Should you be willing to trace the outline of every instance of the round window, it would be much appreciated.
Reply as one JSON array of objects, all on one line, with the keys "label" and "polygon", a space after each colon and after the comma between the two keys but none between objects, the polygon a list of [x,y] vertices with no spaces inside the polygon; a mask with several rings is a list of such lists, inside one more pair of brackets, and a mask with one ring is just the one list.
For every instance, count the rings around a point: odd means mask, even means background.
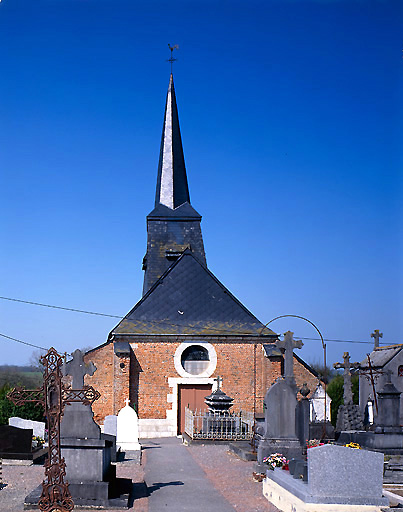
[{"label": "round window", "polygon": [[181,356],[181,364],[184,370],[188,373],[194,375],[198,375],[204,372],[208,368],[209,364],[209,353],[207,349],[199,345],[191,345],[184,350]]}]

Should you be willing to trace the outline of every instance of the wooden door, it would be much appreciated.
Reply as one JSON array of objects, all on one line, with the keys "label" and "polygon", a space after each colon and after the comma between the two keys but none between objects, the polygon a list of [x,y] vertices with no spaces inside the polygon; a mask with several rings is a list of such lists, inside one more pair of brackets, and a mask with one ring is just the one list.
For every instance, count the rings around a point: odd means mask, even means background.
[{"label": "wooden door", "polygon": [[211,393],[213,387],[209,384],[182,384],[178,386],[178,434],[180,434],[184,431],[185,425],[185,407],[189,408],[193,411],[197,410],[202,412],[208,409],[203,399]]}]

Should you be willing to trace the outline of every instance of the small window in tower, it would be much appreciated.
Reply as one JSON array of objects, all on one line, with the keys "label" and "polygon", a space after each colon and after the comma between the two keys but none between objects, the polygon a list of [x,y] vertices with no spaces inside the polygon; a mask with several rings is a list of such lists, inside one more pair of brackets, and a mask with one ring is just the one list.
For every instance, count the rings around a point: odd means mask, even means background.
[{"label": "small window in tower", "polygon": [[187,373],[194,375],[198,375],[204,372],[207,368],[209,364],[209,355],[208,350],[200,345],[192,345],[185,349],[182,354],[181,358],[181,362],[182,366]]},{"label": "small window in tower", "polygon": [[403,365],[400,365],[398,368],[398,375],[399,377],[403,377]]}]

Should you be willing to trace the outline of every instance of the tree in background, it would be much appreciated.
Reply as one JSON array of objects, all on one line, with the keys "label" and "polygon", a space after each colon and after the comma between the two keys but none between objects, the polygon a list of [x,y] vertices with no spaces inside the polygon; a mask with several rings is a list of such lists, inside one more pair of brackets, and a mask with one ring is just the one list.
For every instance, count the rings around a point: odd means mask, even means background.
[{"label": "tree in background", "polygon": [[16,406],[7,398],[7,394],[14,388],[8,384],[4,384],[0,389],[0,425],[8,424],[8,419],[11,417],[17,416],[21,418],[37,421],[44,421],[44,409],[41,405],[32,403],[27,403],[21,406]]},{"label": "tree in background", "polygon": [[[343,375],[339,374],[331,380],[327,387],[327,392],[332,401],[331,404],[331,422],[333,426],[336,426],[337,416],[338,410],[340,405],[344,404],[343,395],[343,391],[344,382]],[[353,396],[353,403],[358,405],[359,401],[359,379],[358,375],[352,375],[351,379]]]}]

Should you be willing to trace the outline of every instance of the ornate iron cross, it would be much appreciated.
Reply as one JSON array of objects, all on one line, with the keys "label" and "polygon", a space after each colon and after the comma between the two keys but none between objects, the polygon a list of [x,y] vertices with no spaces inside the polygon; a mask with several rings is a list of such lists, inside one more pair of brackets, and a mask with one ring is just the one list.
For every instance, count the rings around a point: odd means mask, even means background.
[{"label": "ornate iron cross", "polygon": [[101,396],[92,386],[85,386],[81,389],[68,389],[63,386],[61,368],[63,364],[63,359],[53,347],[40,359],[44,366],[44,383],[42,389],[30,390],[15,388],[8,394],[8,398],[17,406],[29,402],[41,403],[44,407],[48,425],[48,458],[45,463],[45,479],[42,484],[42,492],[39,502],[39,509],[44,512],[71,512],[75,506],[68,488],[68,482],[64,482],[65,470],[65,459],[61,456],[60,443],[60,423],[65,405],[77,402],[90,405]]}]

